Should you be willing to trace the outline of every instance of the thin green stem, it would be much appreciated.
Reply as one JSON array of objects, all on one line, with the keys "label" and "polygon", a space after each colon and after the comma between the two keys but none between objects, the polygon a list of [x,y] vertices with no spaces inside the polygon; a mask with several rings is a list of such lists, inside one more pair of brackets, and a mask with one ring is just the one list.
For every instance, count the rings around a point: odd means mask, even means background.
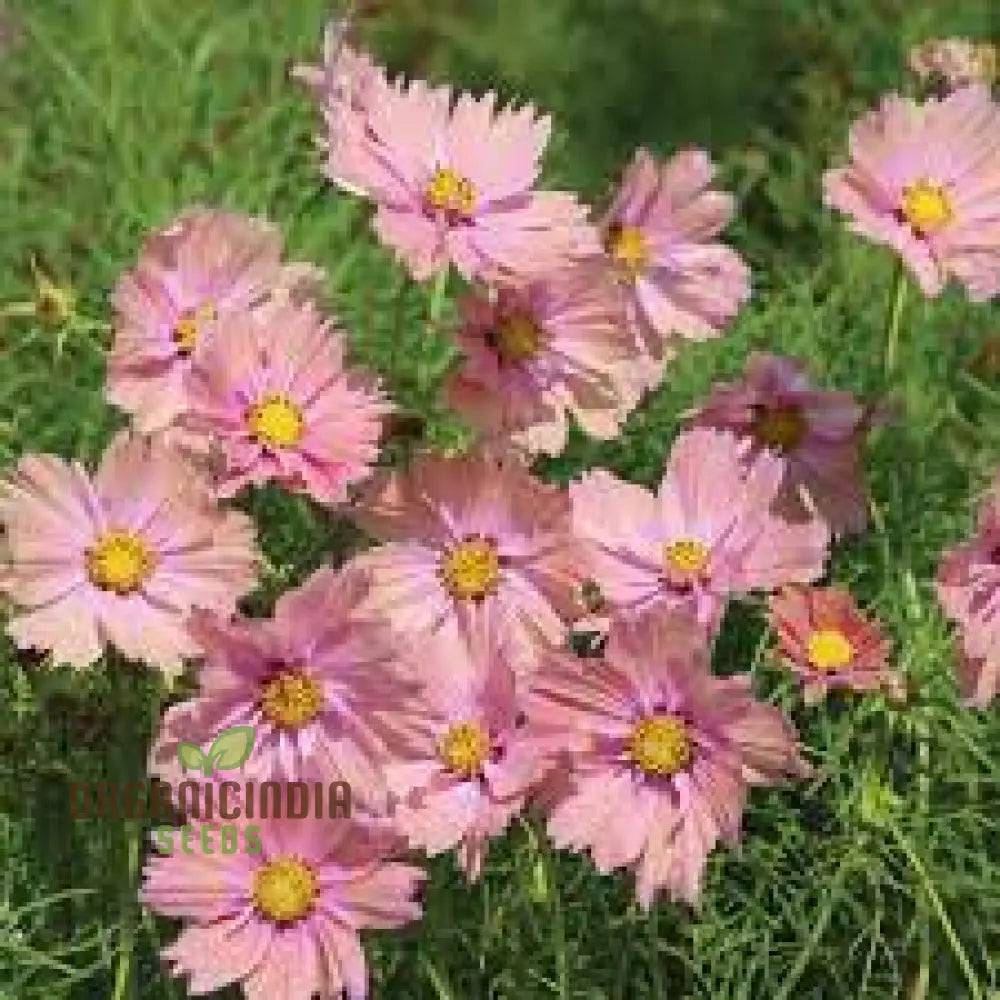
[{"label": "thin green stem", "polygon": [[650,909],[647,921],[650,940],[650,970],[654,996],[658,998],[666,996],[659,954],[658,910],[655,901]]},{"label": "thin green stem", "polygon": [[[917,772],[919,795],[919,805],[922,818],[927,821],[930,805],[930,737],[926,718],[921,715],[916,720],[917,754]],[[921,922],[921,934],[917,989],[922,989],[926,995],[930,979],[930,919],[927,892],[922,890],[918,898],[918,906]]]},{"label": "thin green stem", "polygon": [[449,274],[447,266],[436,275],[432,288],[429,315],[429,321],[432,331],[437,329],[443,310]]},{"label": "thin green stem", "polygon": [[884,372],[887,381],[894,375],[897,362],[900,331],[909,283],[904,264],[900,260],[897,265],[892,288],[890,309],[886,326],[885,341]]},{"label": "thin green stem", "polygon": [[844,882],[858,855],[857,847],[845,853],[833,877],[825,891],[825,901],[814,923],[810,934],[782,986],[774,996],[774,1000],[788,1000],[792,995],[814,954],[828,926],[840,897]]},{"label": "thin green stem", "polygon": [[544,829],[536,828],[532,819],[522,819],[521,824],[528,838],[533,868],[536,863],[541,863],[545,884],[545,897],[552,910],[552,943],[556,969],[557,994],[560,1000],[569,1000],[570,996],[569,966],[565,932],[565,919],[560,888],[557,875],[554,855]]},{"label": "thin green stem", "polygon": [[569,980],[569,966],[566,946],[565,923],[561,892],[557,875],[554,855],[544,831],[539,831],[538,841],[544,862],[553,914],[553,945],[559,996],[560,1000],[569,1000],[570,995]]},{"label": "thin green stem", "polygon": [[438,1000],[454,1000],[454,995],[444,975],[433,963],[422,950],[419,955],[419,962],[436,993]]},{"label": "thin green stem", "polygon": [[[128,912],[124,915],[119,947],[119,951],[112,996],[112,1000],[125,1000],[131,981],[131,965],[135,942],[135,928],[134,909],[130,902]],[[141,823],[133,823],[129,825],[128,842],[128,872],[127,885],[130,891],[135,889],[138,872],[139,850]]]},{"label": "thin green stem", "polygon": [[983,1000],[983,992],[977,976],[956,932],[945,907],[921,859],[900,828],[893,823],[891,828],[898,844],[920,881],[925,895],[934,911],[936,917],[968,984],[972,1000]]}]

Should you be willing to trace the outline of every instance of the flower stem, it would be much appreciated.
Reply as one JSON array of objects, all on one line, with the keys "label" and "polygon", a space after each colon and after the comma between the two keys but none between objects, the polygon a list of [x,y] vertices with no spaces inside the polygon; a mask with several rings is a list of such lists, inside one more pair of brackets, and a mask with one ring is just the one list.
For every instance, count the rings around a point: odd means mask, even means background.
[{"label": "flower stem", "polygon": [[897,362],[899,339],[902,318],[909,284],[905,266],[900,260],[897,264],[891,294],[891,302],[886,327],[885,340],[884,373],[887,381],[894,375]]},{"label": "flower stem", "polygon": [[648,914],[648,922],[650,953],[650,970],[654,996],[658,998],[666,996],[659,956],[659,943],[658,912],[655,898]]},{"label": "flower stem", "polygon": [[978,978],[954,928],[944,905],[918,854],[898,826],[892,824],[892,831],[898,844],[920,881],[926,898],[933,910],[940,926],[963,973],[969,988],[969,996],[974,1000],[983,1000],[983,993]]},{"label": "flower stem", "polygon": [[450,269],[446,267],[436,274],[432,288],[429,315],[429,324],[432,330],[436,330],[439,323],[443,309]]},{"label": "flower stem", "polygon": [[[135,922],[132,904],[130,900],[123,918],[124,925],[121,932],[118,958],[113,989],[112,1000],[124,1000],[128,993],[131,981],[131,964],[135,943]],[[137,882],[141,823],[131,823],[129,827],[127,849],[128,864],[127,885],[133,890]]]},{"label": "flower stem", "polygon": [[789,1000],[813,956],[831,920],[835,907],[839,901],[846,877],[855,864],[858,854],[858,847],[845,853],[831,881],[825,891],[826,899],[812,927],[810,934],[782,986],[775,996],[774,1000]]},{"label": "flower stem", "polygon": [[544,875],[544,895],[552,910],[552,942],[556,968],[557,994],[560,1000],[570,1000],[569,964],[566,946],[565,923],[561,894],[555,867],[555,857],[544,828],[538,826],[530,819],[524,819],[521,824],[527,835],[531,854],[542,867]]},{"label": "flower stem", "polygon": [[454,995],[443,973],[439,970],[422,950],[419,954],[419,962],[422,968],[435,991],[438,1000],[454,1000]]}]

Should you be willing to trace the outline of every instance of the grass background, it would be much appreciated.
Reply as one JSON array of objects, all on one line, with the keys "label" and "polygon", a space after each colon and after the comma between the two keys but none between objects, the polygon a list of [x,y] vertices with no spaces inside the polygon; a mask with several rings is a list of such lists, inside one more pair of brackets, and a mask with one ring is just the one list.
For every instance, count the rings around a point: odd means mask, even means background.
[{"label": "grass background", "polygon": [[[628,878],[598,878],[581,858],[545,855],[522,829],[497,848],[483,886],[466,888],[449,858],[434,861],[425,921],[400,934],[369,936],[375,998],[517,998],[757,1000],[940,999],[1000,996],[1000,725],[996,712],[966,712],[955,701],[951,644],[931,587],[941,549],[963,536],[1000,453],[1000,309],[970,306],[954,290],[932,304],[912,294],[903,327],[898,422],[874,435],[869,462],[878,528],[838,550],[831,573],[884,618],[912,694],[906,708],[846,697],[806,710],[769,657],[759,609],[750,602],[729,614],[716,656],[719,671],[751,670],[761,693],[791,711],[819,773],[811,783],[753,794],[742,853],[713,855],[700,914],[664,902],[651,920],[634,913]],[[382,372],[400,401],[428,415],[432,442],[448,443],[457,431],[433,396],[448,351],[426,331],[427,301],[368,235],[364,208],[324,187],[317,168],[315,109],[287,77],[288,63],[316,57],[325,3],[255,0],[7,0],[0,20],[0,303],[32,300],[32,256],[78,296],[77,316],[63,325],[8,313],[0,328],[0,469],[34,448],[94,461],[120,418],[101,399],[109,290],[148,232],[196,200],[269,215],[286,231],[291,257],[315,260],[329,269],[328,300],[350,328],[357,358]],[[393,68],[533,99],[557,118],[548,176],[599,201],[638,142],[665,153],[690,142],[708,146],[743,205],[731,236],[755,267],[755,299],[726,338],[686,352],[614,443],[598,445],[576,434],[567,453],[540,471],[559,481],[598,463],[644,484],[655,482],[683,411],[717,378],[737,373],[751,348],[785,352],[805,358],[819,381],[867,395],[882,391],[881,349],[892,271],[889,255],[859,242],[820,207],[820,170],[843,151],[848,122],[883,90],[900,86],[906,47],[929,34],[1000,34],[987,0],[759,0],[399,0],[370,7],[363,35]],[[17,654],[5,639],[0,646],[0,996],[1,1000],[181,999],[185,990],[162,975],[155,952],[175,929],[140,912],[134,900],[142,830],[135,824],[68,821],[67,781],[138,778],[161,692],[140,668],[113,659],[82,675]],[[265,490],[246,502],[258,517],[270,567],[250,605],[261,610],[318,564],[359,544],[349,524],[311,505]]]}]

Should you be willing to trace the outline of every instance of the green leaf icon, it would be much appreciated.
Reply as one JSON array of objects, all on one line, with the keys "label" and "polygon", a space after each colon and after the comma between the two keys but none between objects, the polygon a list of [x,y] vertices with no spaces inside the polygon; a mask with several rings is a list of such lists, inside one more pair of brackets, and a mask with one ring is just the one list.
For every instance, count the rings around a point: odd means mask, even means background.
[{"label": "green leaf icon", "polygon": [[229,770],[237,768],[249,758],[255,742],[255,729],[251,726],[237,726],[222,732],[213,743],[208,753],[208,760],[206,774],[211,774],[211,767],[221,770]]},{"label": "green leaf icon", "polygon": [[180,742],[177,747],[178,759],[182,767],[186,770],[188,769],[201,770],[208,764],[208,759],[199,747],[191,743],[184,742]]}]

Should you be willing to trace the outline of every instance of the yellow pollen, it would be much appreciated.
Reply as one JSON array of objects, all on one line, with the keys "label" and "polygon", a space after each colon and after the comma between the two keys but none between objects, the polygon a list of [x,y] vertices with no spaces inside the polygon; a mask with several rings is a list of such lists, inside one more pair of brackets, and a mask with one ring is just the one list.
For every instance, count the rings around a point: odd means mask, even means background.
[{"label": "yellow pollen", "polygon": [[213,303],[207,302],[194,309],[186,310],[178,319],[172,332],[172,338],[177,348],[178,353],[184,356],[190,355],[197,345],[201,329],[205,325],[215,321],[217,317],[217,312]]},{"label": "yellow pollen", "polygon": [[434,210],[466,216],[471,215],[476,208],[476,195],[474,187],[468,179],[447,167],[438,168],[426,189],[425,196],[427,202]]},{"label": "yellow pollen", "polygon": [[304,432],[304,420],[301,410],[285,394],[273,393],[264,396],[248,409],[246,416],[247,423],[252,434],[258,441],[275,448],[294,447],[301,439]]},{"label": "yellow pollen", "polygon": [[709,550],[703,543],[695,539],[681,539],[663,545],[663,557],[666,568],[671,573],[687,578],[697,577],[705,571],[709,558]]},{"label": "yellow pollen", "polygon": [[543,334],[540,328],[530,316],[524,313],[514,313],[500,321],[492,335],[492,345],[500,356],[501,360],[514,363],[527,360],[535,356],[542,346]]},{"label": "yellow pollen", "polygon": [[651,775],[670,776],[686,768],[692,760],[692,744],[687,728],[682,721],[674,717],[665,715],[646,718],[637,723],[628,740],[626,752],[630,759],[644,772]]},{"label": "yellow pollen", "polygon": [[926,179],[922,179],[903,189],[901,212],[918,235],[927,235],[936,233],[953,220],[954,212],[950,198],[942,186]]},{"label": "yellow pollen", "polygon": [[784,452],[789,452],[798,447],[807,431],[807,422],[800,407],[793,405],[782,405],[773,407],[759,407],[752,425],[752,433],[759,442],[767,447]]},{"label": "yellow pollen", "polygon": [[156,553],[140,535],[126,531],[111,529],[98,536],[95,544],[84,553],[87,574],[92,584],[99,589],[113,591],[123,596],[136,591],[148,580],[155,568],[157,560]]},{"label": "yellow pollen", "polygon": [[440,742],[438,749],[440,759],[451,771],[468,779],[478,775],[489,754],[490,742],[488,734],[478,723],[465,721],[452,725]]},{"label": "yellow pollen", "polygon": [[317,876],[311,867],[296,857],[279,857],[263,865],[255,872],[252,896],[257,910],[267,919],[276,923],[288,923],[305,917],[312,910],[319,895],[319,886]]},{"label": "yellow pollen", "polygon": [[496,591],[501,577],[500,557],[495,544],[491,540],[480,538],[470,538],[461,542],[443,556],[439,571],[446,587],[454,598],[469,600],[481,600]]},{"label": "yellow pollen", "polygon": [[639,227],[626,225],[613,228],[609,234],[607,245],[608,251],[622,274],[630,280],[635,280],[644,269],[648,258],[648,252],[642,231]]},{"label": "yellow pollen", "polygon": [[274,724],[289,729],[298,729],[307,725],[319,714],[323,707],[323,696],[321,687],[313,678],[299,671],[289,671],[267,681],[264,686],[261,697],[261,707],[266,717]]},{"label": "yellow pollen", "polygon": [[826,673],[835,672],[849,666],[853,658],[854,650],[849,640],[839,629],[825,628],[814,631],[807,642],[807,654],[810,664],[818,671]]}]

